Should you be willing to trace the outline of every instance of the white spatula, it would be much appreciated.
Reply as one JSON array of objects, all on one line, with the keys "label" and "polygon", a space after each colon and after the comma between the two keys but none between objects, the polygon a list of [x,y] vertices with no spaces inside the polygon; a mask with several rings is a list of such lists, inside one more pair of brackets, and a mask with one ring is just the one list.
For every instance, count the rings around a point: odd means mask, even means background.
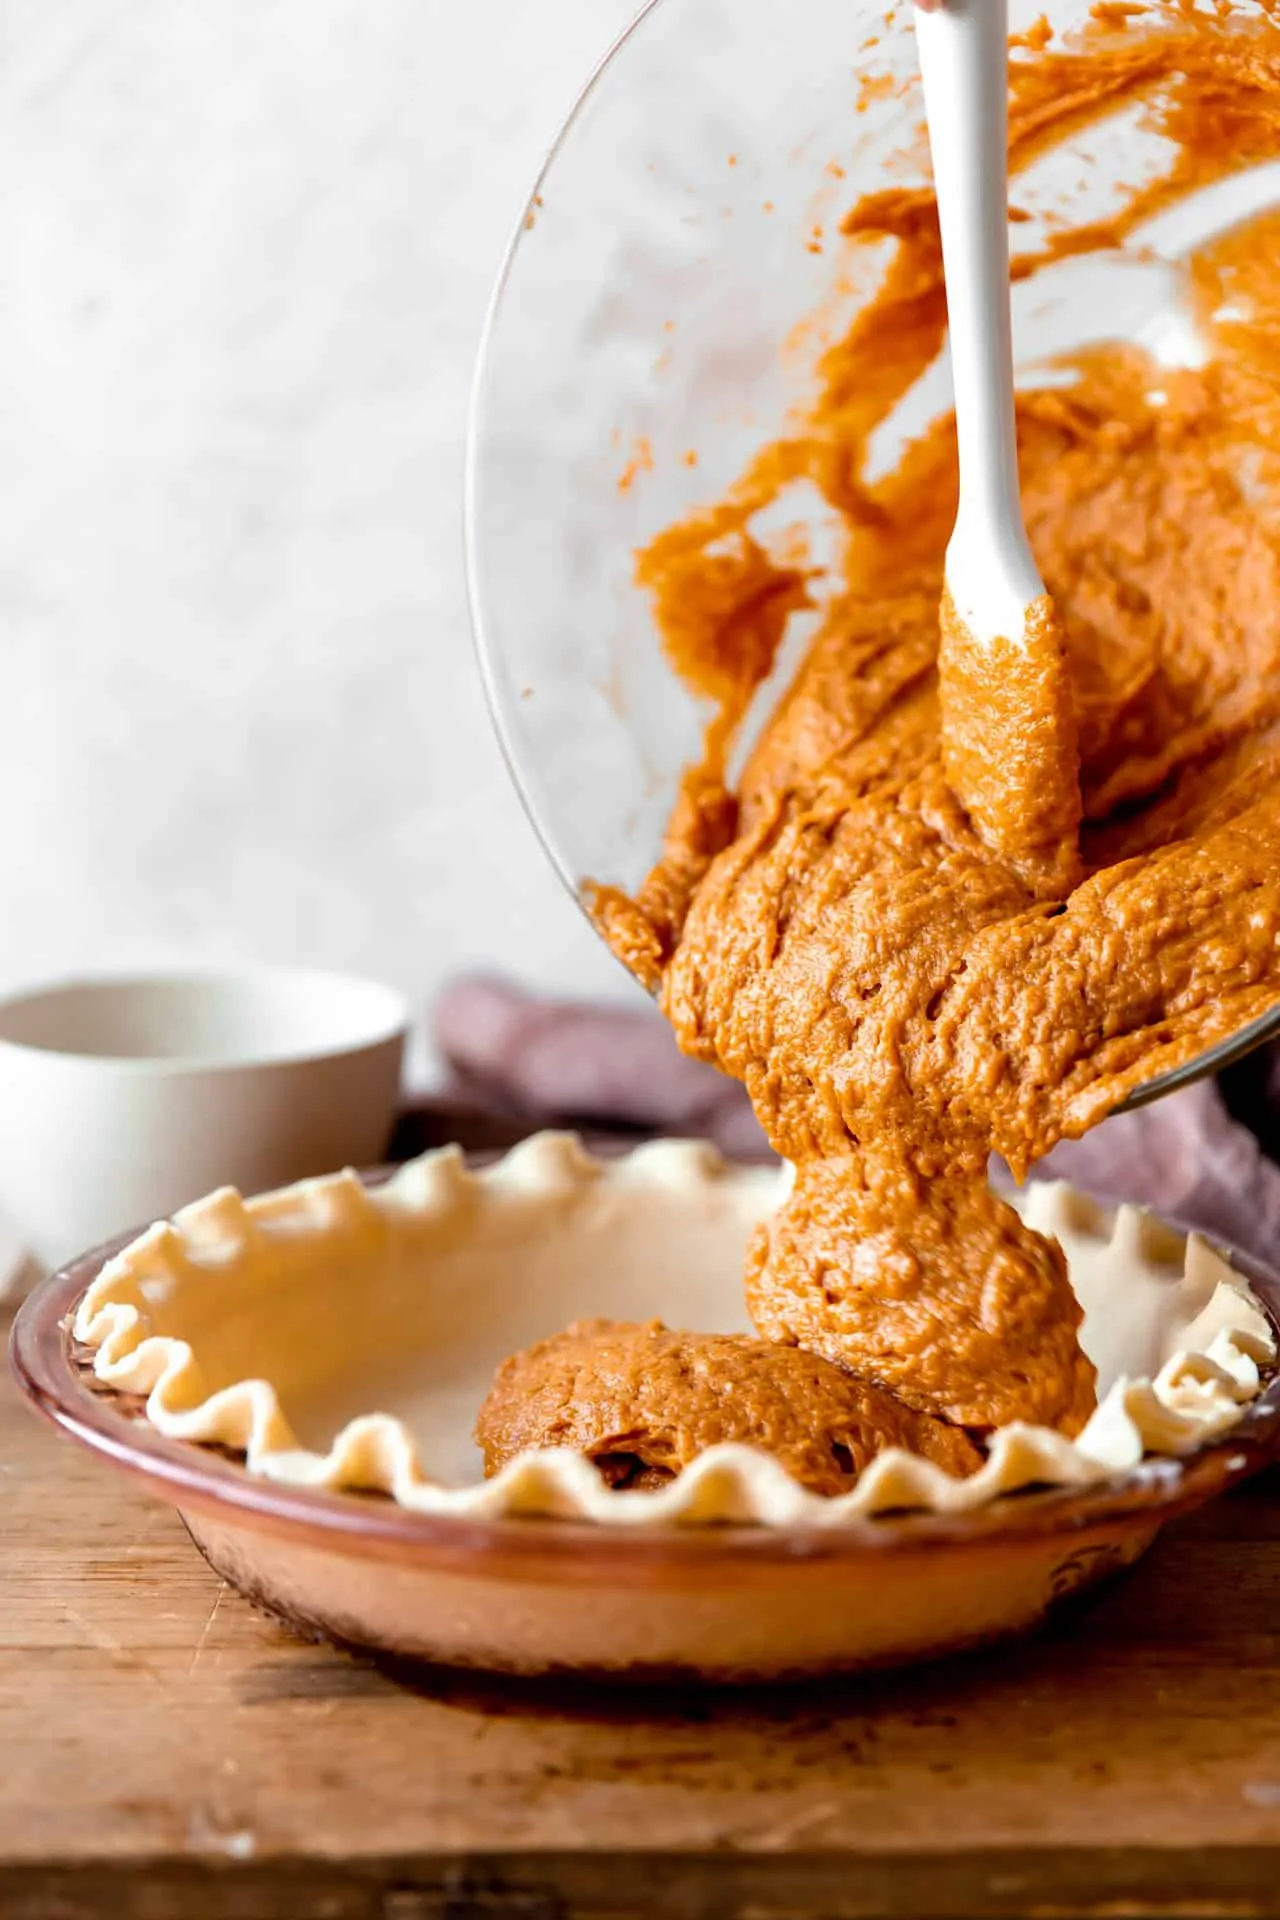
[{"label": "white spatula", "polygon": [[1009,291],[1008,202],[1008,0],[945,0],[940,6],[918,6],[915,21],[932,153],[946,283],[960,481],[958,514],[947,552],[940,663],[944,757],[948,779],[981,837],[1041,895],[1061,896],[1078,876],[1077,832],[1080,813],[1075,719],[1064,640],[1028,542],[1019,496]]}]

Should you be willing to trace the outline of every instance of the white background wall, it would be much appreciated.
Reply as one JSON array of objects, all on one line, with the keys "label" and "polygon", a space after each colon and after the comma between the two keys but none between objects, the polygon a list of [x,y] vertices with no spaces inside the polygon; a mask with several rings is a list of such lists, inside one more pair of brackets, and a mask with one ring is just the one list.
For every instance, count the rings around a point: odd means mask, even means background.
[{"label": "white background wall", "polygon": [[424,1006],[449,972],[501,965],[554,990],[627,997],[633,990],[559,889],[506,782],[472,666],[460,552],[460,466],[468,379],[490,281],[531,174],[583,75],[632,13],[631,0],[5,0],[0,105],[0,989],[41,975],[139,962],[255,958],[363,969],[396,981]]}]

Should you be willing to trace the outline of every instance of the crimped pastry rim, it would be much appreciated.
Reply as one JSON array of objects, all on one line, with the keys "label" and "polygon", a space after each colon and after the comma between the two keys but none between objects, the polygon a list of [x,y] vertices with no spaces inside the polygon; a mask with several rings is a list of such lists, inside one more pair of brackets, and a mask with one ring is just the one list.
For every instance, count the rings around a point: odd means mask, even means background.
[{"label": "crimped pastry rim", "polygon": [[[744,1446],[713,1448],[661,1493],[610,1494],[584,1458],[560,1452],[526,1454],[489,1482],[450,1488],[432,1482],[402,1421],[385,1413],[348,1421],[324,1455],[297,1447],[270,1381],[244,1381],[187,1405],[196,1357],[185,1344],[157,1332],[139,1285],[160,1275],[181,1284],[209,1284],[246,1259],[268,1263],[273,1232],[321,1239],[330,1232],[383,1232],[401,1208],[416,1216],[457,1206],[475,1194],[563,1192],[566,1184],[599,1182],[642,1192],[648,1183],[689,1192],[722,1181],[754,1183],[762,1194],[778,1174],[730,1167],[704,1144],[655,1142],[614,1161],[593,1160],[571,1135],[541,1134],[484,1168],[470,1169],[457,1149],[436,1149],[372,1188],[347,1172],[247,1201],[225,1189],[136,1238],[106,1262],[74,1310],[74,1334],[92,1354],[96,1380],[117,1393],[146,1393],[146,1417],[158,1433],[183,1444],[216,1444],[243,1453],[247,1472],[291,1489],[336,1493],[353,1486],[381,1492],[409,1513],[483,1522],[534,1515],[644,1533],[713,1524],[823,1533],[902,1513],[963,1519],[1030,1487],[1082,1493],[1116,1484],[1117,1476],[1197,1451],[1227,1433],[1262,1389],[1260,1367],[1275,1357],[1275,1343],[1240,1274],[1240,1324],[1225,1328],[1209,1354],[1177,1356],[1156,1383],[1130,1382],[1108,1398],[1106,1432],[1093,1435],[1093,1450],[1041,1429],[1002,1429],[985,1467],[968,1481],[955,1481],[927,1463],[895,1451],[881,1457],[850,1492],[832,1500],[793,1483],[778,1463]],[[1133,1235],[1137,1209],[1119,1209],[1110,1236]],[[1054,1204],[1093,1207],[1077,1195]]]}]

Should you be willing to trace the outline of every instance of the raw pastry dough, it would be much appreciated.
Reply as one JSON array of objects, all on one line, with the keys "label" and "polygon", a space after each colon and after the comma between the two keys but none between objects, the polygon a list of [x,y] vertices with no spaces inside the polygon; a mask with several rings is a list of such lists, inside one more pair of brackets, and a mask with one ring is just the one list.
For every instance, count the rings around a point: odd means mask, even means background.
[{"label": "raw pastry dough", "polygon": [[84,1296],[73,1326],[103,1384],[146,1397],[146,1417],[165,1435],[243,1450],[249,1470],[292,1485],[381,1489],[410,1509],[433,1513],[573,1515],[620,1527],[732,1520],[822,1528],[890,1509],[968,1511],[1027,1484],[1090,1487],[1154,1454],[1183,1454],[1230,1429],[1276,1353],[1267,1321],[1243,1282],[1201,1238],[1183,1240],[1132,1208],[1113,1215],[1061,1187],[1032,1186],[1019,1198],[1031,1225],[1060,1239],[1083,1314],[1082,1342],[1098,1370],[1103,1400],[1078,1440],[1019,1423],[997,1431],[983,1468],[964,1480],[894,1448],[876,1458],[850,1493],[827,1499],[803,1489],[769,1456],[735,1444],[711,1447],[661,1493],[610,1493],[584,1458],[567,1451],[526,1454],[483,1483],[470,1427],[498,1362],[509,1349],[594,1312],[631,1320],[650,1312],[714,1332],[745,1332],[739,1275],[745,1242],[783,1197],[789,1170],[729,1168],[705,1145],[663,1141],[611,1162],[593,1161],[571,1135],[540,1134],[484,1171],[470,1171],[454,1148],[407,1165],[382,1187],[369,1190],[347,1173],[246,1202],[227,1189],[154,1227],[109,1263]]}]

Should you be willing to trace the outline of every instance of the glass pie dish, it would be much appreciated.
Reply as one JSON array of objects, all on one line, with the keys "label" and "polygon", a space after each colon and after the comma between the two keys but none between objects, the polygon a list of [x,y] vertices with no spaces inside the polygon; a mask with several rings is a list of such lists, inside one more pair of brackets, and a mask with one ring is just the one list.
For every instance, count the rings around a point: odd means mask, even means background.
[{"label": "glass pie dish", "polygon": [[208,1560],[239,1589],[306,1630],[413,1658],[523,1672],[565,1670],[632,1678],[662,1673],[716,1681],[777,1678],[908,1662],[1029,1629],[1064,1599],[1134,1562],[1165,1522],[1280,1453],[1280,1383],[1272,1383],[1280,1276],[1128,1208],[1115,1213],[1059,1186],[1027,1189],[1029,1217],[1060,1235],[1086,1314],[1083,1341],[1100,1368],[1100,1409],[1077,1442],[1026,1426],[997,1432],[982,1471],[964,1482],[907,1455],[883,1454],[849,1494],[825,1500],[790,1481],[776,1461],[745,1447],[713,1448],[662,1493],[610,1492],[586,1460],[557,1451],[527,1455],[485,1482],[470,1432],[498,1359],[585,1312],[733,1332],[743,1327],[740,1274],[746,1236],[776,1202],[785,1171],[730,1166],[701,1144],[663,1141],[616,1159],[593,1160],[570,1135],[542,1135],[482,1166],[446,1148],[387,1176],[338,1175],[246,1202],[227,1189],[116,1249],[87,1256],[44,1285],[18,1316],[12,1349],[19,1380],[36,1405],[76,1438],[138,1475],[177,1507]]}]

